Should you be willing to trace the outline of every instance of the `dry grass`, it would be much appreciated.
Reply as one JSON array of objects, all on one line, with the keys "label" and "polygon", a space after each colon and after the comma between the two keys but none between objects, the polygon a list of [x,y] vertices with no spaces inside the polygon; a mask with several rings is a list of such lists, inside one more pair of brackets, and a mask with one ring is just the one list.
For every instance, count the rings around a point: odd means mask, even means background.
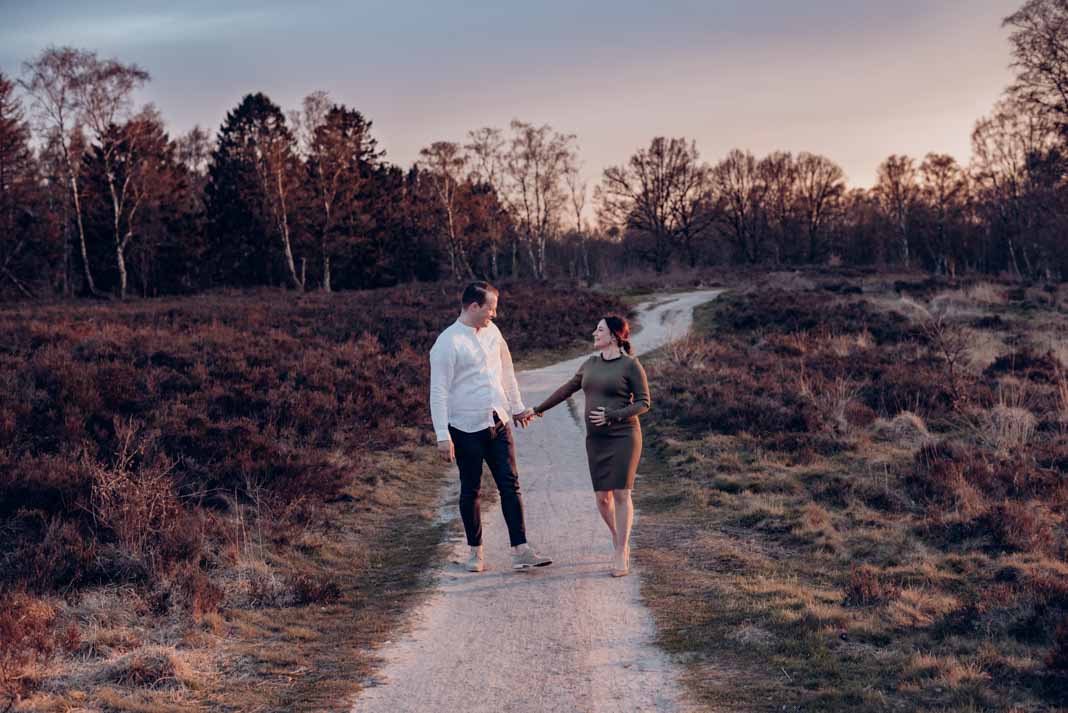
[{"label": "dry grass", "polygon": [[[435,519],[439,485],[446,472],[432,450],[426,406],[426,348],[459,309],[452,286],[420,285],[375,292],[301,296],[266,291],[96,305],[26,305],[0,309],[0,322],[10,339],[0,357],[0,711],[11,696],[22,696],[21,708],[107,710],[319,710],[344,708],[374,663],[374,646],[392,635],[408,605],[423,592],[425,574],[443,534]],[[585,293],[576,308],[574,290],[518,283],[504,287],[500,322],[517,354],[542,346],[545,359],[587,344],[589,331],[602,314],[626,309],[611,295]],[[8,594],[29,589],[24,602]],[[182,668],[204,658],[210,665]]]},{"label": "dry grass", "polygon": [[1009,351],[1008,347],[999,334],[984,330],[968,328],[963,330],[967,339],[967,364],[974,374],[980,374],[998,359]]},{"label": "dry grass", "polygon": [[911,448],[917,448],[931,439],[930,433],[921,417],[909,411],[904,411],[897,414],[891,419],[877,419],[870,430],[873,438],[886,442],[905,446]]},{"label": "dry grass", "polygon": [[[194,622],[179,613],[152,617],[153,597],[134,587],[106,586],[85,590],[64,612],[81,627],[78,647],[37,667],[40,688],[18,710],[101,709],[158,713],[183,710],[321,710],[345,708],[344,701],[359,690],[375,662],[374,645],[392,636],[405,611],[425,590],[425,573],[443,535],[434,517],[437,489],[426,484],[440,482],[442,471],[435,455],[414,444],[377,460],[380,481],[410,492],[402,506],[390,507],[350,500],[337,504],[320,532],[310,532],[285,546],[262,539],[257,532],[238,534],[231,567],[215,574],[224,596],[219,612],[206,613]],[[354,483],[349,492],[361,493]]]},{"label": "dry grass", "polygon": [[[1068,624],[1058,636],[1055,625],[1068,615],[1064,526],[1068,512],[1068,490],[1047,463],[1066,463],[1061,438],[1068,388],[1033,350],[992,365],[1009,351],[1001,330],[1008,318],[1024,340],[1064,316],[1023,313],[1001,288],[987,284],[953,291],[933,300],[875,294],[867,284],[863,300],[878,315],[902,314],[907,320],[883,322],[859,312],[844,316],[849,301],[838,299],[824,313],[813,290],[774,299],[755,291],[704,309],[695,322],[711,339],[694,338],[646,362],[654,386],[674,395],[676,408],[646,418],[648,448],[636,497],[641,511],[636,555],[643,566],[642,592],[659,625],[661,644],[692,662],[688,684],[710,709],[833,711],[1054,711],[1068,686],[1056,667],[1068,659]],[[871,408],[875,417],[840,424],[859,404]],[[721,682],[724,660],[732,662],[728,678],[745,682],[740,691]],[[946,338],[930,334],[931,313],[940,314]],[[831,327],[803,318],[815,309]],[[717,354],[703,363],[692,354]]]},{"label": "dry grass", "polygon": [[174,688],[197,689],[203,687],[204,679],[194,671],[184,655],[174,647],[151,646],[138,649],[106,664],[98,673],[98,682],[114,684],[129,688],[140,688],[157,689]]},{"label": "dry grass", "polygon": [[981,441],[990,448],[998,452],[1005,453],[1028,445],[1035,433],[1038,421],[1032,413],[1024,408],[999,405],[981,413],[983,427],[981,431]]}]

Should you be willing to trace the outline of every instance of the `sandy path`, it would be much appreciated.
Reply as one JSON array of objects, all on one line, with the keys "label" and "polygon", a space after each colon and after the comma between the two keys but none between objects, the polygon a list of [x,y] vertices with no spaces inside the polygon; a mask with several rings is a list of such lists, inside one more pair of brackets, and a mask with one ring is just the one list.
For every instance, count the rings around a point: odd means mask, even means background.
[{"label": "sandy path", "polygon": [[[483,514],[486,573],[469,575],[460,565],[467,553],[466,543],[458,539],[449,561],[438,573],[433,594],[414,612],[411,632],[380,651],[386,662],[355,703],[356,713],[398,713],[404,711],[467,713],[688,711],[673,663],[653,645],[654,624],[639,598],[639,577],[608,577],[612,549],[610,535],[596,511],[586,465],[579,393],[525,430],[516,429],[517,453],[529,541],[540,551],[554,557],[553,566],[519,574],[511,571],[506,529],[498,506]],[[693,306],[714,298],[718,292],[706,291],[664,297],[638,313],[642,328],[632,341],[636,352],[642,354],[684,334],[690,326]],[[572,375],[586,356],[518,375],[524,401],[533,406]],[[451,492],[447,513],[455,517],[455,491]]]}]

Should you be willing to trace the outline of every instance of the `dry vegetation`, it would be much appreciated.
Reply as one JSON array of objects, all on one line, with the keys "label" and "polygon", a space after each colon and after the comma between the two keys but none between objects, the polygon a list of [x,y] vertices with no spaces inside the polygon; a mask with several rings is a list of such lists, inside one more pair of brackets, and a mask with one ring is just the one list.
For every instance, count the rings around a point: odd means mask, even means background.
[{"label": "dry vegetation", "polygon": [[[0,602],[0,710],[125,710],[129,711],[342,709],[373,662],[375,644],[385,639],[419,586],[443,533],[433,517],[444,470],[430,445],[426,352],[437,333],[459,312],[454,288],[438,285],[360,293],[296,296],[277,292],[218,294],[180,300],[118,304],[9,307],[0,311]],[[514,350],[569,348],[603,312],[620,308],[610,297],[519,284],[504,287],[499,321]]]},{"label": "dry vegetation", "polygon": [[[637,555],[643,567],[643,592],[657,617],[662,645],[689,658],[694,691],[708,704],[751,710],[1052,711],[1068,704],[1068,394],[1064,348],[1068,338],[1068,291],[1064,286],[1022,287],[991,284],[961,285],[814,275],[760,283],[701,308],[696,336],[663,350],[649,369],[656,402],[673,404],[650,415],[648,442],[657,446],[643,470]],[[738,670],[723,676],[723,661],[735,662]]]}]

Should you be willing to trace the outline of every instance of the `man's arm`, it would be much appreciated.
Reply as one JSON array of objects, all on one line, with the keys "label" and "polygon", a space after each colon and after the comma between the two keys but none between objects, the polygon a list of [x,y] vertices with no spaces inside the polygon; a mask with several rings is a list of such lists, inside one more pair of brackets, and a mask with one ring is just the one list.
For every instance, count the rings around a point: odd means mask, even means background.
[{"label": "man's arm", "polygon": [[503,389],[508,400],[511,413],[513,418],[523,414],[526,410],[522,400],[515,374],[514,367],[509,348],[505,339],[501,336],[499,341],[500,347],[500,358],[502,371],[501,376]]},{"label": "man's arm", "polygon": [[430,351],[430,404],[431,416],[439,452],[450,461],[454,458],[453,446],[448,428],[448,399],[454,374],[455,356],[451,343],[439,338]]}]

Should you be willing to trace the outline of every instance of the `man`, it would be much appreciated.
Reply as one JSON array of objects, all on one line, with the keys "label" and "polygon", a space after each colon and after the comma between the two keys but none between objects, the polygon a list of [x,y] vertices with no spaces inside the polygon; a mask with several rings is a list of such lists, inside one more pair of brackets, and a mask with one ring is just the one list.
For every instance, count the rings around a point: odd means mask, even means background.
[{"label": "man", "polygon": [[439,452],[446,461],[457,463],[461,485],[459,507],[470,552],[466,568],[472,572],[483,572],[482,530],[479,503],[483,460],[488,464],[499,492],[501,508],[506,522],[512,549],[513,569],[524,570],[551,564],[551,559],[539,555],[527,544],[513,438],[509,422],[525,427],[533,418],[533,412],[525,408],[522,402],[508,346],[493,321],[498,301],[499,291],[487,282],[473,282],[466,287],[461,298],[461,312],[458,320],[440,334],[430,352],[430,407]]}]

